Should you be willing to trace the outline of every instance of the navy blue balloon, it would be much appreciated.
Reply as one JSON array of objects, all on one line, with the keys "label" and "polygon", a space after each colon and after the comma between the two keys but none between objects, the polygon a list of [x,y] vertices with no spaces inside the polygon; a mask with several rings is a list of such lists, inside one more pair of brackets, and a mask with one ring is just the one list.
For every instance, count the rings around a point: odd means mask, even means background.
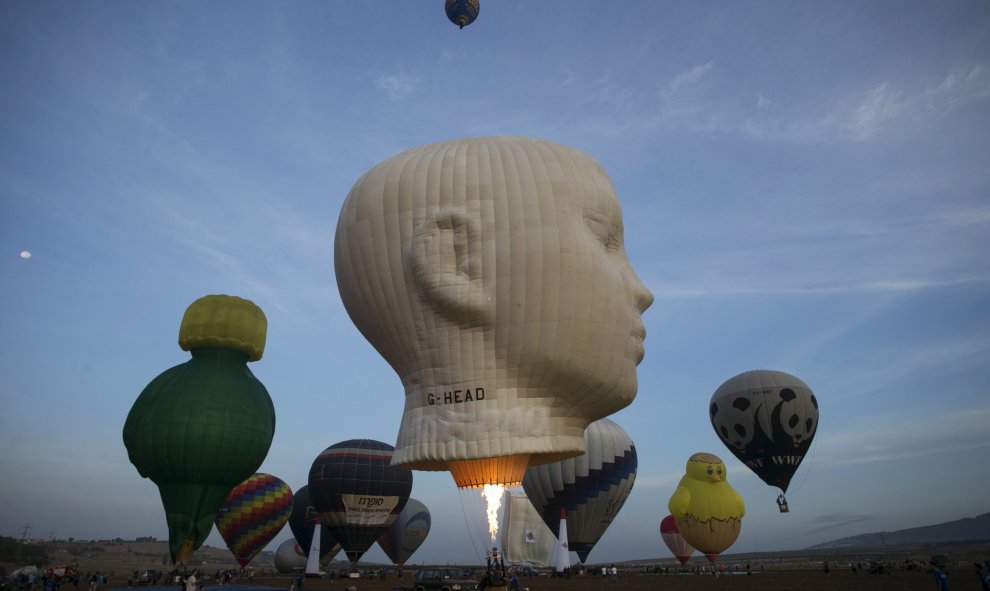
[{"label": "navy blue balloon", "polygon": [[[311,500],[308,485],[304,485],[293,496],[293,506],[289,521],[290,528],[296,541],[306,556],[309,552],[318,521],[318,513]],[[320,524],[320,558],[324,560],[331,552],[335,555],[340,551],[341,547],[334,538],[328,527],[324,524]]]},{"label": "navy blue balloon", "polygon": [[479,0],[445,0],[445,11],[447,16],[450,21],[461,28],[471,24],[477,17],[480,10],[480,5]]},{"label": "navy blue balloon", "polygon": [[413,477],[411,470],[391,465],[393,447],[382,442],[365,439],[356,439],[338,443],[325,449],[316,459],[311,467],[308,483],[311,500],[319,515],[321,524],[325,524],[333,537],[343,548],[351,562],[355,563],[393,523],[404,508],[412,489]]}]

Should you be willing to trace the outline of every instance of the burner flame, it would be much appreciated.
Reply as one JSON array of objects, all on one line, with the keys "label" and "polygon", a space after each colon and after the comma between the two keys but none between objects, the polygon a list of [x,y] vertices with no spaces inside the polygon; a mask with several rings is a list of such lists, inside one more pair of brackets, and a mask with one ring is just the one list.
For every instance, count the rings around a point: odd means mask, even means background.
[{"label": "burner flame", "polygon": [[492,543],[496,541],[499,526],[498,521],[498,512],[501,506],[505,487],[502,485],[485,484],[481,493],[486,502],[486,511],[488,522],[488,527]]}]

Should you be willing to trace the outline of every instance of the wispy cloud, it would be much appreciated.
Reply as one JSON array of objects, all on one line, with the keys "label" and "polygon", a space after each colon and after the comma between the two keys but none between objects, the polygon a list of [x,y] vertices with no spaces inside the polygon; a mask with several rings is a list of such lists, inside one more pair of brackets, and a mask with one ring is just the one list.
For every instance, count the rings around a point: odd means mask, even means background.
[{"label": "wispy cloud", "polygon": [[678,94],[689,90],[697,85],[713,68],[713,62],[709,62],[704,64],[698,65],[677,74],[663,87],[660,93],[661,98],[668,99]]},{"label": "wispy cloud", "polygon": [[961,452],[990,448],[990,442],[986,438],[986,426],[990,421],[990,406],[979,408],[967,408],[950,411],[940,415],[929,412],[914,411],[888,415],[883,423],[874,424],[871,429],[852,429],[835,434],[819,433],[816,443],[818,450],[815,460],[820,466],[845,466],[914,458],[955,451]]},{"label": "wispy cloud", "polygon": [[613,133],[618,129],[630,134],[663,128],[701,132],[736,133],[757,141],[808,143],[863,142],[878,138],[893,131],[929,125],[960,107],[990,99],[990,75],[981,63],[967,69],[947,73],[941,80],[919,88],[912,88],[890,81],[879,81],[863,89],[842,89],[797,103],[775,100],[771,92],[764,90],[751,91],[720,71],[713,60],[689,67],[660,82],[653,98],[643,95],[644,89],[620,84],[607,75],[594,80],[595,91],[585,102],[597,106],[599,128],[602,133]]},{"label": "wispy cloud", "polygon": [[388,74],[379,74],[375,80],[375,85],[379,90],[384,91],[390,100],[395,101],[401,100],[415,91],[421,84],[420,80],[403,72]]},{"label": "wispy cloud", "polygon": [[834,97],[824,109],[811,105],[774,105],[775,109],[767,109],[770,105],[758,101],[758,110],[747,115],[740,130],[754,139],[803,142],[840,141],[865,142],[895,130],[929,124],[963,106],[990,98],[990,76],[981,64],[976,64],[967,70],[950,72],[940,81],[918,89],[910,89],[888,81],[880,82],[864,90],[853,91]]}]

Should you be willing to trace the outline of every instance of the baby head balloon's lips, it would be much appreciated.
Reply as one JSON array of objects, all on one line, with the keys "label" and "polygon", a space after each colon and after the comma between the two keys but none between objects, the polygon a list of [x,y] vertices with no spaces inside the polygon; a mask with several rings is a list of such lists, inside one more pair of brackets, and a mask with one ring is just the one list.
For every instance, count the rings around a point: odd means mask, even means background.
[{"label": "baby head balloon's lips", "polygon": [[635,341],[638,345],[636,356],[636,364],[638,365],[643,359],[645,355],[644,344],[646,333],[645,329],[641,324],[635,328],[630,336],[631,340]]}]

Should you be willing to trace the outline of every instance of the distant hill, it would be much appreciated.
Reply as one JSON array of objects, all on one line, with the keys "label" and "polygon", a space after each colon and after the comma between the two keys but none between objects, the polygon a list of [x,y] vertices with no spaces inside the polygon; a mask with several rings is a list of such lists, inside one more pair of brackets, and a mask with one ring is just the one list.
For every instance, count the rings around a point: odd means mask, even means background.
[{"label": "distant hill", "polygon": [[887,532],[875,532],[842,538],[808,547],[808,549],[858,548],[906,544],[919,544],[945,542],[978,541],[990,539],[990,512],[978,516],[932,525]]}]

